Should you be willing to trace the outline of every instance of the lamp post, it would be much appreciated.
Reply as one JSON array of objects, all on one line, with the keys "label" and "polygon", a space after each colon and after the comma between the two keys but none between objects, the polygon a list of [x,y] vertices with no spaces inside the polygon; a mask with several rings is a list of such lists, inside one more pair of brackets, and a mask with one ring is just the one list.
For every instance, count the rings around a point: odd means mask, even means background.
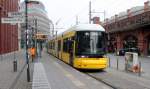
[{"label": "lamp post", "polygon": [[27,81],[30,82],[30,71],[29,58],[28,47],[29,49],[29,35],[28,22],[28,10],[27,12],[28,8],[28,4],[27,6],[28,2],[28,0],[25,0],[25,22],[26,32],[25,36],[26,34],[26,54],[27,68]]},{"label": "lamp post", "polygon": [[[35,19],[35,35],[37,35],[37,29],[38,31],[37,24],[37,19]],[[38,57],[37,48],[37,37],[35,40],[36,53],[36,57]]]},{"label": "lamp post", "polygon": [[38,57],[37,48],[37,33],[38,27],[37,22],[37,18],[33,17],[34,30],[33,32],[35,33],[33,33],[34,37],[34,44],[36,51],[36,59]]},{"label": "lamp post", "polygon": [[54,25],[52,21],[51,25],[52,23],[52,39],[54,36]]}]

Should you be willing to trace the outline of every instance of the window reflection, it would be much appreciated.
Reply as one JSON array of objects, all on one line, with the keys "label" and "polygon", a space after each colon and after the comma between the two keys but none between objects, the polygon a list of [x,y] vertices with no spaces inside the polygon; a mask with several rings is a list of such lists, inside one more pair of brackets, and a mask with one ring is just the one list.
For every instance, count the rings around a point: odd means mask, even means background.
[{"label": "window reflection", "polygon": [[77,36],[76,51],[76,55],[95,55],[99,56],[97,55],[101,55],[105,54],[106,39],[104,38],[106,37],[104,32],[92,31],[94,32],[88,31],[79,31],[81,32],[77,32]]}]

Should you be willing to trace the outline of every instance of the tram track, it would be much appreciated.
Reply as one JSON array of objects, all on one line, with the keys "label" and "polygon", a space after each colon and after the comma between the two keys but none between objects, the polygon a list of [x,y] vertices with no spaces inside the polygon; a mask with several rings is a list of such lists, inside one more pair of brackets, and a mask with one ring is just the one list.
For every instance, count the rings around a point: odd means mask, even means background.
[{"label": "tram track", "polygon": [[[77,71],[81,72],[86,75],[96,80],[101,83],[102,83],[107,86],[113,89],[150,89],[150,80],[140,77],[136,76],[130,74],[125,72],[126,71],[118,71],[112,68],[110,68],[106,69],[106,70],[102,72],[98,71],[95,72],[94,70],[89,71],[87,70],[78,70],[77,68]],[[74,68],[73,66],[72,68]]]},{"label": "tram track", "polygon": [[104,84],[114,89],[124,89],[119,87],[118,87],[104,80],[99,77],[93,75],[89,73],[84,73],[87,75],[90,77],[91,77]]},{"label": "tram track", "polygon": [[108,69],[107,71],[99,72],[87,72],[85,73],[84,71],[84,75],[85,74],[90,77],[91,77],[104,84],[114,89],[150,89],[149,82],[150,80],[149,80],[139,77],[127,74],[123,72],[119,72],[114,70]]}]

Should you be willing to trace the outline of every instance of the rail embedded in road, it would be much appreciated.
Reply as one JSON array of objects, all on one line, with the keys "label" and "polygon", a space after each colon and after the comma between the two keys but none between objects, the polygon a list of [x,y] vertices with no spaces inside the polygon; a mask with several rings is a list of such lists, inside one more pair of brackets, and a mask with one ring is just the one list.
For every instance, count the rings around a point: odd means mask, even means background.
[{"label": "rail embedded in road", "polygon": [[86,74],[93,78],[101,82],[102,82],[107,85],[113,88],[114,89],[150,89],[150,81],[146,79],[139,77],[128,74],[127,74],[124,72],[117,71],[113,69],[108,69],[104,72],[100,72],[88,73]]}]

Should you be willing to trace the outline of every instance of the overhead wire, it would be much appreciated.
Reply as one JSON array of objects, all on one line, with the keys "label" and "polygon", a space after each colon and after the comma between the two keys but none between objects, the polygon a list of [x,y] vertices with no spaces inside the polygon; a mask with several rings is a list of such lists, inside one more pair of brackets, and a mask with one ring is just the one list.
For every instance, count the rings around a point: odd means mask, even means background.
[{"label": "overhead wire", "polygon": [[[79,16],[86,11],[89,11],[87,10],[90,8],[87,9],[88,6],[89,8],[89,4],[88,5],[86,4],[84,8],[79,11],[79,12],[72,16],[67,19],[66,19],[62,21],[60,21],[64,23],[68,21],[76,18],[76,16]],[[113,0],[109,3],[111,3],[111,8],[115,8],[119,6],[123,3],[123,0],[119,0],[115,1],[117,0]],[[94,6],[94,4],[95,4],[97,0],[88,0],[92,2],[92,6]],[[88,16],[90,14],[87,12]],[[105,10],[104,9],[104,11],[105,11]],[[75,23],[74,22],[74,24],[75,24]]]},{"label": "overhead wire", "polygon": [[[77,13],[71,17],[69,18],[65,21],[63,22],[65,22],[72,19],[77,18],[75,17],[80,15],[78,14],[85,13],[83,12],[87,10],[88,11],[87,7],[89,7],[89,3],[88,5],[85,5],[83,9],[82,9]],[[92,4],[94,2],[97,0],[92,0]],[[91,0],[89,0],[90,2]],[[88,13],[88,12],[87,11],[87,13]]]}]

